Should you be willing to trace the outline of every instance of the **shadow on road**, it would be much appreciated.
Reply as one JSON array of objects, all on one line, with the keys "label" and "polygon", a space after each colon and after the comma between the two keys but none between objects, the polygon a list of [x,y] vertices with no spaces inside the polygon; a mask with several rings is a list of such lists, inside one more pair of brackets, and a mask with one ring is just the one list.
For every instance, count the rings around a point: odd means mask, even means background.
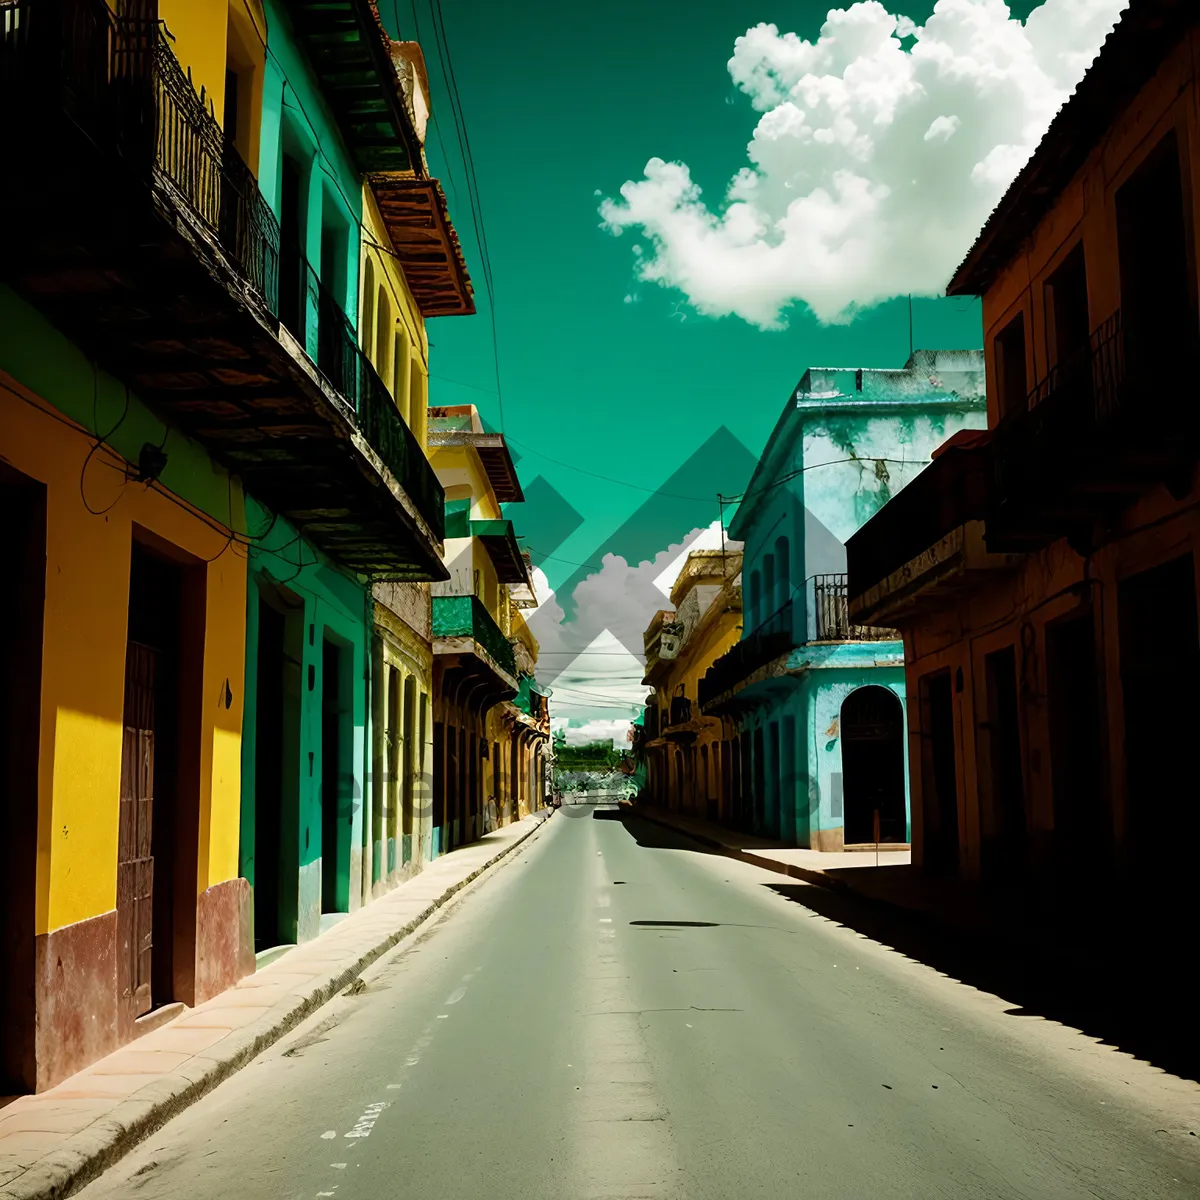
[{"label": "shadow on road", "polygon": [[[1026,909],[1020,915],[1014,910],[1002,928],[968,932],[948,928],[932,916],[875,901],[868,897],[798,882],[784,882],[763,885],[807,912],[823,916],[958,981],[1009,1001],[1008,1016],[1038,1016],[1062,1023],[1173,1074],[1200,1081],[1200,1047],[1197,1024],[1194,929],[1188,937],[1129,917],[1113,921],[1086,907],[1072,925]],[[616,813],[639,847],[719,854],[680,833],[628,813]]]}]

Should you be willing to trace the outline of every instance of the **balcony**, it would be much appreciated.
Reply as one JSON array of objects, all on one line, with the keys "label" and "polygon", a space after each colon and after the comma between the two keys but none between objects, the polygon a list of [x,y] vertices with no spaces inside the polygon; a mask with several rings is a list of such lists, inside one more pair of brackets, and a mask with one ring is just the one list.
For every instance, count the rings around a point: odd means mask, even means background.
[{"label": "balcony", "polygon": [[788,601],[784,606],[736,644],[724,655],[716,660],[698,683],[698,701],[702,710],[719,696],[734,689],[737,684],[775,659],[787,654],[795,645],[793,601]]},{"label": "balcony", "polygon": [[992,473],[990,445],[986,431],[959,434],[936,452],[932,462],[847,541],[848,583],[847,618],[859,623],[905,619],[917,606],[949,604],[987,578],[987,572],[1014,568],[1020,556],[989,553],[984,541],[984,519],[987,512]]},{"label": "balcony", "polygon": [[844,573],[816,575],[807,581],[808,642],[823,642],[898,640],[901,635],[894,629],[851,623],[848,601],[848,575]]},{"label": "balcony", "polygon": [[1094,332],[1086,349],[1058,366],[1029,394],[1028,407],[1005,418],[992,432],[993,466],[986,538],[990,551],[1015,552],[1037,549],[1066,536],[1085,555],[1094,547],[1097,528],[1110,523],[1124,507],[1157,483],[1165,483],[1177,498],[1187,493],[1196,456],[1195,448],[1199,422],[1194,394],[1200,355],[1194,338],[1176,348],[1170,358],[1145,356],[1127,343],[1120,310]]},{"label": "balcony", "polygon": [[[281,245],[279,226],[250,172],[197,95],[157,22],[115,18],[103,0],[19,0],[0,4],[0,103],[6,113],[6,176],[0,210],[8,228],[2,276],[85,351],[242,480],[247,489],[340,563],[356,572],[394,580],[441,580],[442,491],[426,459],[358,345],[344,313],[300,256]],[[300,313],[292,281],[305,299]],[[287,295],[279,296],[286,267]],[[281,326],[281,306],[292,321]]]},{"label": "balcony", "polygon": [[513,648],[481,600],[473,595],[433,596],[433,634],[436,654],[472,654],[501,674],[514,692],[520,687]]}]

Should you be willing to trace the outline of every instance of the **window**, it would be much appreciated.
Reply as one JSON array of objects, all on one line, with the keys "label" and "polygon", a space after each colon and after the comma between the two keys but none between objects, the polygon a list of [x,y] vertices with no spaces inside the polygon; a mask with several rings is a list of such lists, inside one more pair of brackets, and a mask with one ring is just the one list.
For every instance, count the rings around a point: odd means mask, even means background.
[{"label": "window", "polygon": [[418,358],[410,349],[409,390],[408,403],[410,427],[424,447],[427,436],[427,383]]},{"label": "window", "polygon": [[1070,361],[1088,348],[1091,329],[1088,305],[1087,277],[1083,245],[1079,242],[1046,283],[1047,314],[1051,327],[1049,336],[1054,368],[1065,369]]},{"label": "window", "polygon": [[406,424],[413,427],[413,419],[410,407],[411,403],[410,388],[410,373],[411,369],[409,343],[404,330],[397,329],[394,340],[393,367],[393,394],[398,408]]},{"label": "window", "polygon": [[790,576],[790,547],[787,538],[781,536],[775,542],[775,560],[777,576],[776,585],[776,595],[773,606],[776,611],[780,610],[789,601],[791,589]]},{"label": "window", "polygon": [[1029,388],[1028,383],[1025,326],[1024,314],[1017,314],[996,337],[994,343],[994,360],[999,413],[1000,419],[1026,408]]},{"label": "window", "polygon": [[304,195],[307,181],[304,169],[292,155],[285,154],[282,159],[280,201],[279,314],[282,323],[304,346],[306,339],[305,327],[306,313],[306,278],[304,237],[305,215]]},{"label": "window", "polygon": [[756,569],[751,572],[749,587],[749,627],[751,631],[756,629],[761,619],[761,611],[762,601],[761,588],[762,582],[760,572]]},{"label": "window", "polygon": [[1174,132],[1165,137],[1118,192],[1116,199],[1121,301],[1128,371],[1142,373],[1160,363],[1177,358],[1183,345],[1196,339],[1196,319],[1189,281],[1193,268],[1189,250],[1177,144]]},{"label": "window", "polygon": [[372,301],[375,294],[374,267],[372,259],[368,256],[365,260],[363,271],[363,283],[361,309],[361,345],[365,353],[371,355],[374,339],[374,305]]},{"label": "window", "polygon": [[387,381],[391,379],[390,355],[393,329],[393,319],[386,287],[381,283],[378,290],[376,321],[376,332],[374,352],[374,364],[381,379]]}]

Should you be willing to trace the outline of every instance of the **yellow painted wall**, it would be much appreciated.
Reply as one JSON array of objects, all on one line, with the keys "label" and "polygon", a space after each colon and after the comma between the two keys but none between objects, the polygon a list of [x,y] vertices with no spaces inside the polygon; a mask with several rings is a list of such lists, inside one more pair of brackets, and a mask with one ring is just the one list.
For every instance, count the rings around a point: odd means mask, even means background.
[{"label": "yellow painted wall", "polygon": [[[41,706],[36,932],[43,934],[115,908],[124,679],[131,545],[135,523],[198,559],[208,560],[203,680],[200,821],[197,893],[217,882],[236,877],[240,794],[241,681],[244,677],[246,561],[226,548],[228,539],[210,523],[155,489],[122,483],[123,462],[105,449],[93,454],[86,474],[92,508],[112,507],[100,517],[86,511],[80,497],[80,479],[91,444],[83,432],[12,394],[11,388],[39,405],[39,399],[0,372],[0,426],[4,431],[4,455],[13,468],[47,485],[47,556]],[[224,708],[224,681],[231,683],[232,704]]]},{"label": "yellow painted wall", "polygon": [[[396,401],[399,410],[423,448],[427,445],[428,385],[429,361],[426,327],[400,266],[390,249],[391,243],[372,191],[366,183],[363,192],[362,288],[363,293],[360,304],[360,343]],[[390,330],[400,332],[402,344],[407,346],[407,359],[397,372],[394,353],[395,337],[389,335],[381,355],[378,333],[381,317],[387,321]],[[386,290],[387,304],[382,310],[379,302],[380,286]]]},{"label": "yellow painted wall", "polygon": [[470,518],[477,520],[502,519],[502,510],[491,489],[477,452],[471,446],[455,445],[434,447],[429,456],[436,474],[446,491],[447,499],[460,499],[469,496],[471,500]]},{"label": "yellow painted wall", "polygon": [[247,116],[245,157],[250,168],[257,174],[267,26],[261,0],[159,0],[159,18],[164,21],[172,39],[171,45],[185,72],[189,72],[196,91],[203,94],[218,122],[224,123],[225,75],[229,62],[230,26],[232,22],[235,42],[233,69],[251,72],[248,121]]},{"label": "yellow painted wall", "polygon": [[539,651],[539,645],[523,616],[520,609],[511,607],[511,634],[525,645],[536,664]]}]

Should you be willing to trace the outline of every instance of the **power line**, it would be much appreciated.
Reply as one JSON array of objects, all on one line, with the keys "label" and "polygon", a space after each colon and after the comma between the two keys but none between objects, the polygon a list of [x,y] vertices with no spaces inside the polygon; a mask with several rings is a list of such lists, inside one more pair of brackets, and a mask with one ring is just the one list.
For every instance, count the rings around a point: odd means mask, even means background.
[{"label": "power line", "polygon": [[488,300],[500,428],[504,430],[505,422],[498,345],[494,280],[485,223],[472,150],[445,27],[441,0],[431,0],[431,10],[439,59],[450,102],[471,205],[471,215],[481,259]]}]

